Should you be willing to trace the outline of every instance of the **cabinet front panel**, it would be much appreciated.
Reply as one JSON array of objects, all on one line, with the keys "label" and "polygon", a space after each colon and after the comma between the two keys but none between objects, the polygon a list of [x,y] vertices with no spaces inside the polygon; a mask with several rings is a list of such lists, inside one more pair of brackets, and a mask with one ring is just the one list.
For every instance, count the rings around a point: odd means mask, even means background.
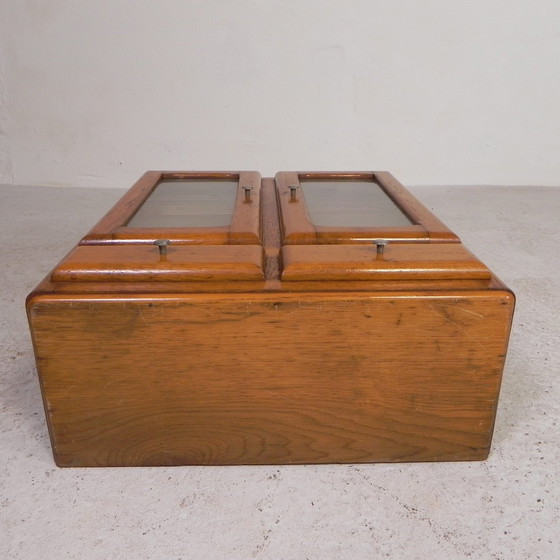
[{"label": "cabinet front panel", "polygon": [[482,459],[488,454],[512,310],[512,300],[508,293],[477,293],[465,294],[307,295],[300,297],[254,295],[159,298],[37,302],[30,309],[38,363],[57,463],[62,466],[298,463],[459,460]]}]

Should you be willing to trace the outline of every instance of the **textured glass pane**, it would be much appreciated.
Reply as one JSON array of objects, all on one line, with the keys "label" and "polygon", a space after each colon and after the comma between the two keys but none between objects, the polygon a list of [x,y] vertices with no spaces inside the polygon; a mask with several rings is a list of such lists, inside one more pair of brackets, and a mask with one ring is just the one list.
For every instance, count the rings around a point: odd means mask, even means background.
[{"label": "textured glass pane", "polygon": [[237,181],[213,180],[162,180],[126,226],[141,228],[164,228],[168,227],[183,228],[228,226],[231,222],[237,191]]},{"label": "textured glass pane", "polygon": [[412,225],[410,221],[386,194],[378,184],[370,181],[302,181],[301,185],[311,219],[314,225],[329,227],[368,227],[407,226]]}]

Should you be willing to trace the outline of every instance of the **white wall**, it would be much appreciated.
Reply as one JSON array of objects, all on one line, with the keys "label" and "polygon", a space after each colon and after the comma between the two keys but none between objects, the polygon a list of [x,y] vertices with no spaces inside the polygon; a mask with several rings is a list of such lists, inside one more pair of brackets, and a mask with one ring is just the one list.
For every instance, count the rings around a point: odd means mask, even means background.
[{"label": "white wall", "polygon": [[0,69],[0,181],[15,183],[128,187],[145,169],[255,169],[269,175],[278,170],[388,169],[407,184],[521,184],[560,185],[560,2],[556,0],[299,0],[3,0],[0,4],[0,43],[3,54]]}]

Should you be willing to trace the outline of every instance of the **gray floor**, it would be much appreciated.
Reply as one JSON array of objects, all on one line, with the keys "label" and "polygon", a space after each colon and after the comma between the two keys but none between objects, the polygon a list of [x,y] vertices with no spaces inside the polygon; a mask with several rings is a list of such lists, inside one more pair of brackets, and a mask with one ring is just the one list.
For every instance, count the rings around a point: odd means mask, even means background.
[{"label": "gray floor", "polygon": [[115,469],[57,469],[52,460],[23,304],[27,293],[124,192],[108,189],[0,187],[1,277],[0,306],[0,407],[0,449],[3,457],[0,482],[0,559],[15,559],[249,559],[409,558],[560,559],[559,485],[560,463],[558,420],[560,415],[559,343],[560,275],[560,188],[416,188],[413,192],[455,231],[471,249],[517,293],[518,301],[491,456],[487,462],[465,463],[274,467],[195,467]]}]

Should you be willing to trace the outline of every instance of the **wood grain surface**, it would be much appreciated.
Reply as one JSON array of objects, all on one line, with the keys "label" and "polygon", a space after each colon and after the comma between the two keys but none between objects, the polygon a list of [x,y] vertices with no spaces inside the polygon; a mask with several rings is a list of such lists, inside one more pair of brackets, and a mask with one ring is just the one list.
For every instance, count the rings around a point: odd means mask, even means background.
[{"label": "wood grain surface", "polygon": [[[489,452],[515,296],[449,230],[388,173],[280,173],[276,180],[245,172],[148,172],[28,297],[27,310],[55,461],[61,466],[116,466],[275,464],[406,461],[480,460]],[[326,230],[311,223],[301,191],[293,202],[289,187],[301,180],[328,177],[375,180],[412,222],[412,226],[363,231]],[[232,221],[226,228],[127,229],[126,223],[162,178],[238,179],[239,183]],[[372,244],[371,234],[391,242],[380,256]],[[165,256],[152,243],[157,238],[172,239]],[[253,185],[249,201],[241,187]]]},{"label": "wood grain surface", "polygon": [[220,245],[214,246],[168,245],[165,255],[160,255],[158,247],[151,245],[104,245],[100,246],[77,246],[53,272],[51,277],[53,282],[141,282],[164,281],[258,281],[264,279],[262,247],[243,245]]},{"label": "wood grain surface", "polygon": [[[275,177],[282,230],[282,240],[284,244],[309,244],[322,243],[331,244],[370,243],[373,239],[382,238],[396,242],[436,243],[441,242],[449,243],[460,242],[459,238],[435,216],[400,183],[389,172],[303,172],[278,172]],[[304,191],[300,186],[306,181],[348,181],[350,185],[354,181],[371,181],[374,188],[380,187],[387,196],[410,221],[410,225],[371,227],[328,227],[313,223],[307,208]],[[290,186],[298,187],[294,201],[291,195]]]},{"label": "wood grain surface", "polygon": [[[260,199],[261,176],[258,172],[250,171],[226,172],[194,172],[148,171],[133,185],[121,199],[92,229],[81,241],[82,245],[149,243],[162,238],[169,239],[175,243],[211,245],[224,244],[257,244],[261,242]],[[238,185],[235,205],[228,225],[209,227],[128,227],[128,223],[162,180],[170,181],[175,180],[187,181],[208,180],[224,181],[228,180],[237,181]],[[251,187],[250,199],[246,200],[244,187]]]},{"label": "wood grain surface", "polygon": [[465,295],[447,294],[330,295],[301,297],[201,296],[197,298],[103,299],[81,303],[36,301],[31,308],[35,345],[57,464],[67,466],[206,464],[236,464],[448,460],[482,459],[488,453],[507,342],[513,300],[508,293],[479,293]]},{"label": "wood grain surface", "polygon": [[380,281],[385,280],[401,281],[446,280],[480,280],[479,287],[487,286],[492,276],[490,270],[459,243],[447,244],[400,244],[388,245],[382,254],[377,254],[376,246],[353,245],[349,246],[337,245],[323,245],[313,246],[287,245],[282,248],[283,272],[281,277],[283,281],[298,281],[313,280],[317,281],[356,280]]}]

